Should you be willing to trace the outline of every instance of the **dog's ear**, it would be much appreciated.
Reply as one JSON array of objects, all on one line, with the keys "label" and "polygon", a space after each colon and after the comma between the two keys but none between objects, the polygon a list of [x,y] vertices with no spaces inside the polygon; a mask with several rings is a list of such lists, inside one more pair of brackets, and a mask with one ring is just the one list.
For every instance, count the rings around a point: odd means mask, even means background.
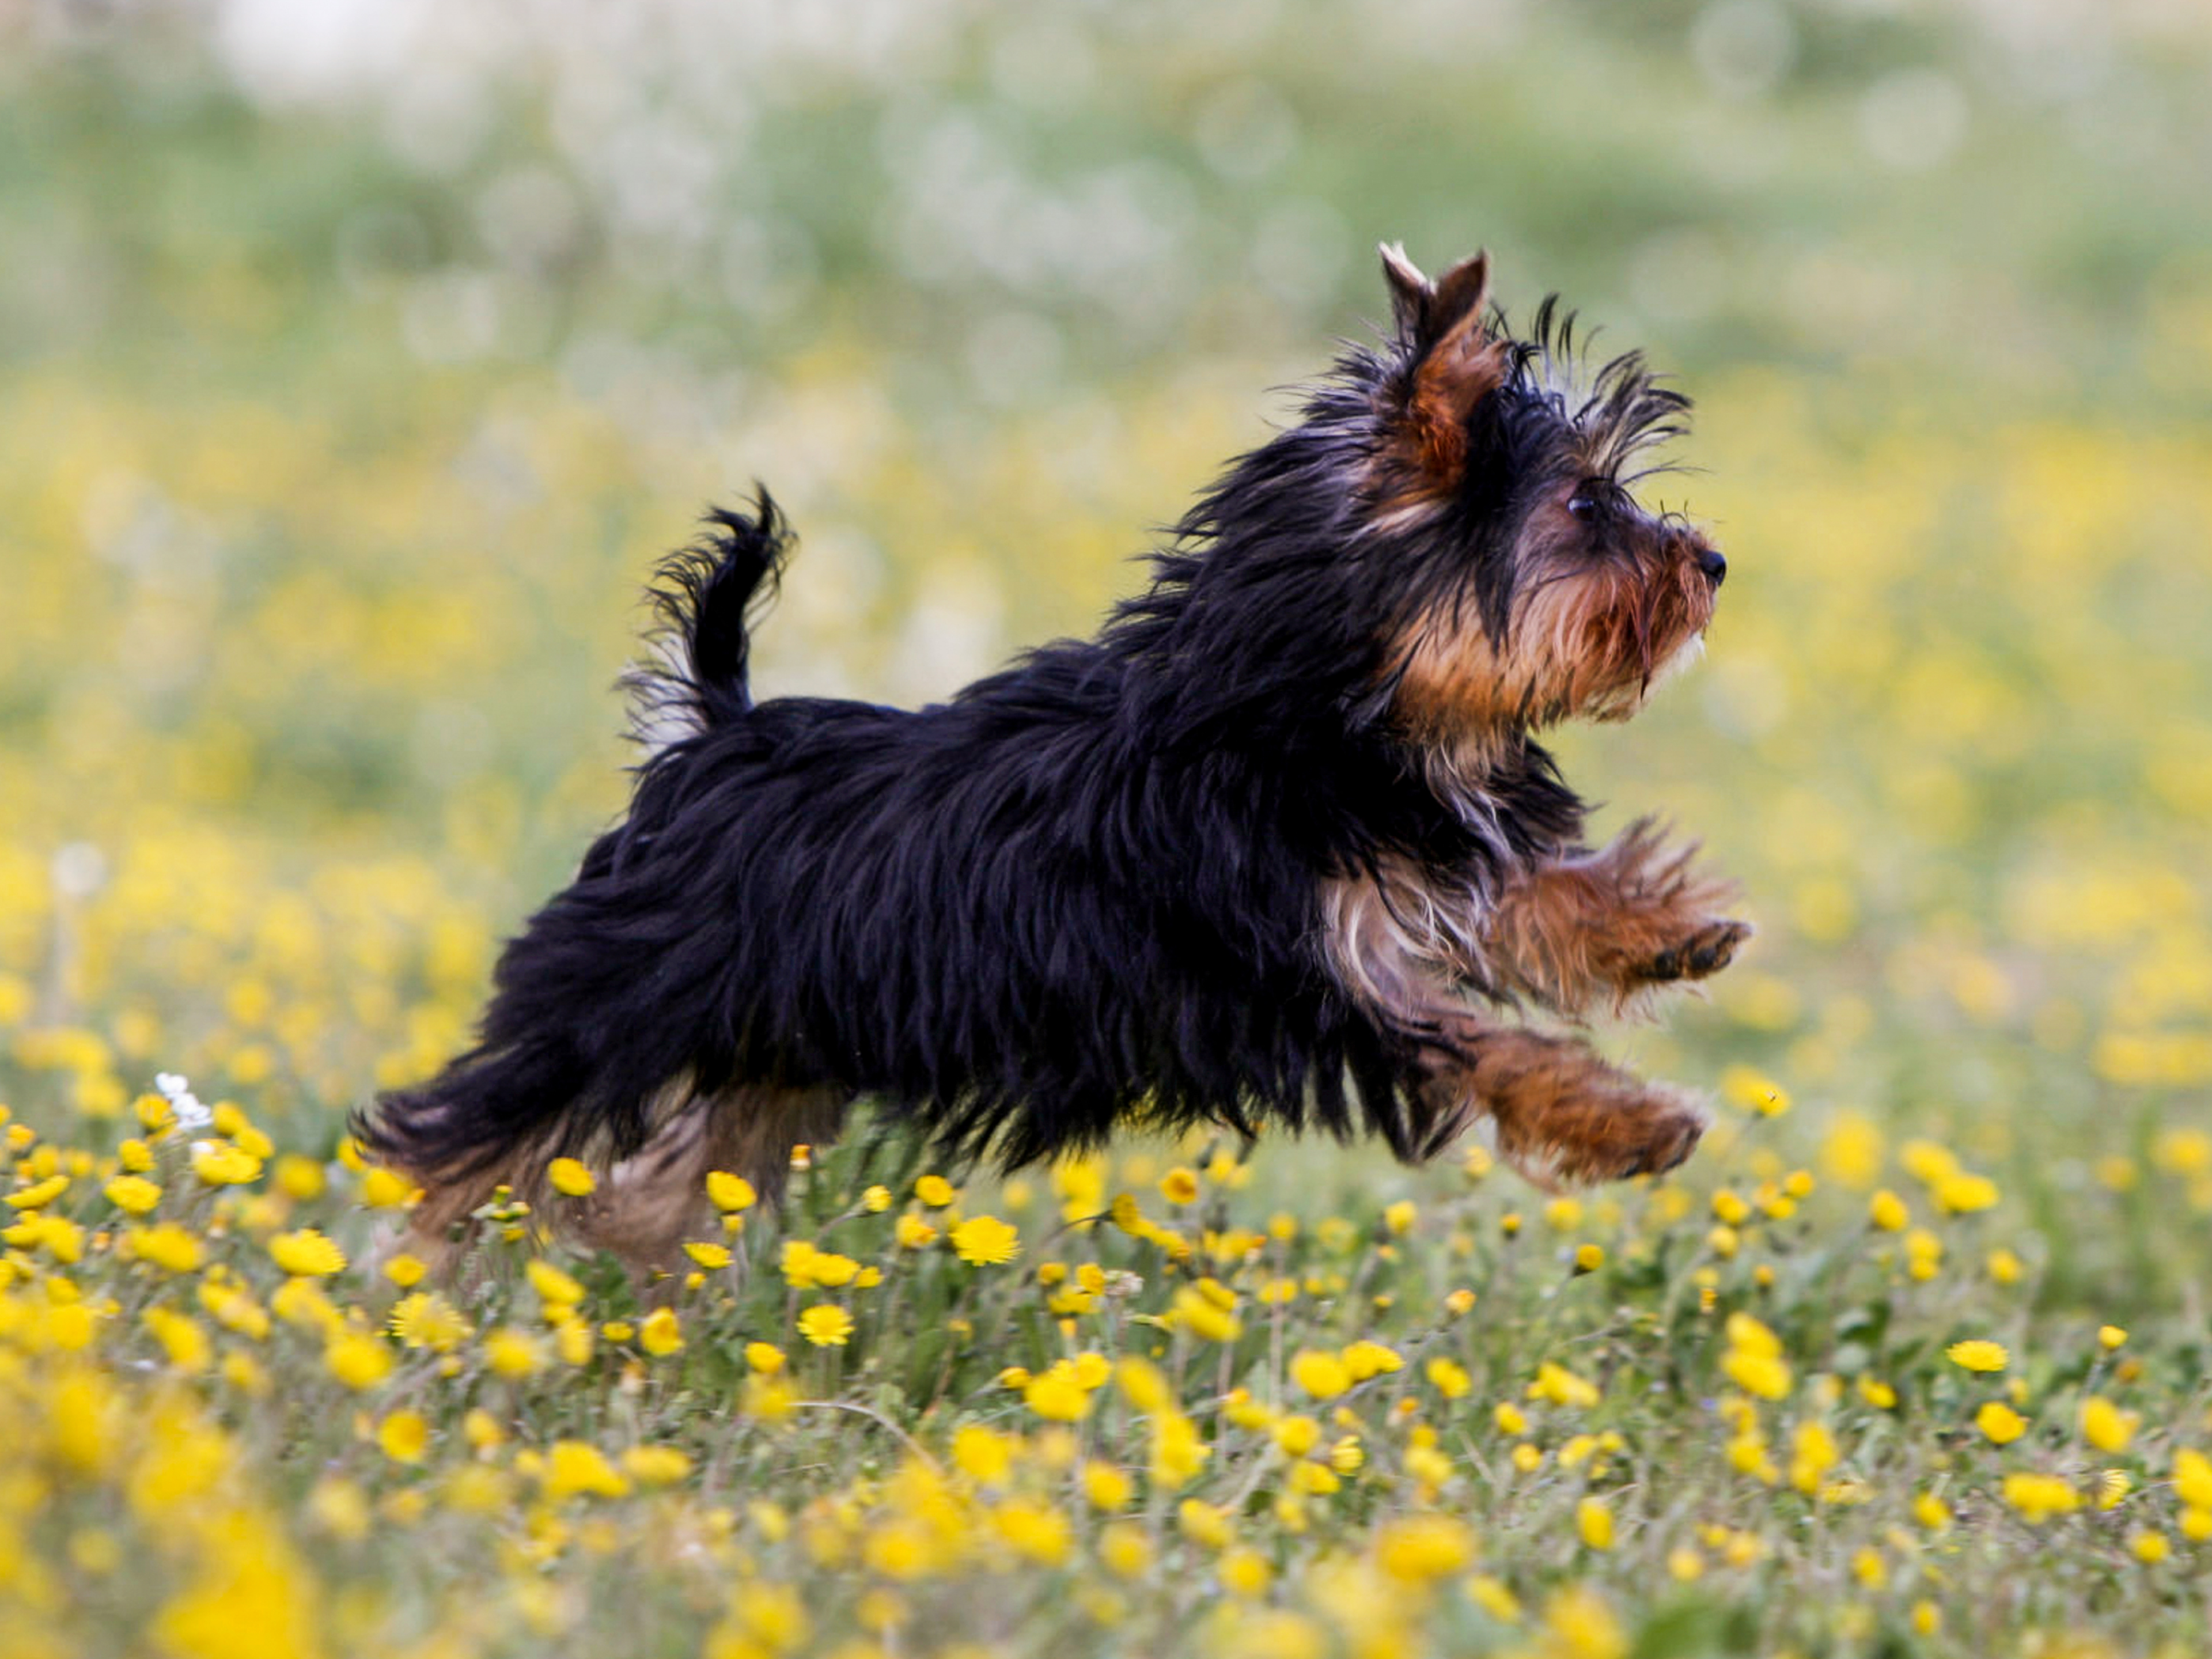
[{"label": "dog's ear", "polygon": [[1403,459],[1432,489],[1447,490],[1456,484],[1466,459],[1467,422],[1477,404],[1505,380],[1510,363],[1504,343],[1492,337],[1486,324],[1489,271],[1487,253],[1480,251],[1431,282],[1394,243],[1380,249],[1383,269],[1391,289],[1394,318],[1400,342],[1407,349],[1408,371],[1398,424]]}]

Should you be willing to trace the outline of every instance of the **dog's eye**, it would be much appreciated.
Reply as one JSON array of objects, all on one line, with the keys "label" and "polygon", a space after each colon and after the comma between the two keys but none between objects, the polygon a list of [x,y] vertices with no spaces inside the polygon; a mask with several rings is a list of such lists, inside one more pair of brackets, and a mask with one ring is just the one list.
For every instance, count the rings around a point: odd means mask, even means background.
[{"label": "dog's eye", "polygon": [[1576,519],[1586,521],[1596,518],[1603,505],[1602,486],[1594,481],[1578,487],[1567,501],[1567,509]]}]

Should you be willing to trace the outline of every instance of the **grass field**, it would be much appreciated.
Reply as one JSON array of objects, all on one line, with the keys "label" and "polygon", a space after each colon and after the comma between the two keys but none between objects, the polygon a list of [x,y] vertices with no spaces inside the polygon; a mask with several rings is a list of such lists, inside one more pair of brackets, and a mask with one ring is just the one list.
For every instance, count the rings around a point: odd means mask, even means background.
[{"label": "grass field", "polygon": [[[1170,1656],[2201,1655],[2212,1639],[2212,216],[2202,25],[2158,9],[1695,5],[798,8],[817,22],[460,5],[317,37],[241,0],[208,10],[0,12],[0,1650],[13,1656]],[[543,1249],[536,1216],[485,1216],[479,1279],[442,1286],[371,1249],[407,1193],[340,1144],[346,1109],[433,1067],[466,1036],[498,943],[621,803],[618,672],[642,574],[706,501],[765,478],[805,542],[763,640],[765,689],[937,697],[1022,643],[1091,626],[1159,524],[1382,302],[1365,250],[1387,235],[1431,265],[1487,240],[1516,315],[1557,285],[1698,397],[1686,495],[1732,559],[1706,660],[1635,724],[1562,744],[1606,831],[1644,810],[1676,818],[1743,881],[1760,937],[1703,1000],[1607,1044],[1718,1103],[1706,1147],[1672,1178],[1552,1199],[1467,1147],[1425,1171],[1321,1145],[1127,1144],[1105,1161],[990,1179],[869,1135],[813,1153],[780,1218],[731,1189],[692,1275],[646,1307],[611,1265]]]}]

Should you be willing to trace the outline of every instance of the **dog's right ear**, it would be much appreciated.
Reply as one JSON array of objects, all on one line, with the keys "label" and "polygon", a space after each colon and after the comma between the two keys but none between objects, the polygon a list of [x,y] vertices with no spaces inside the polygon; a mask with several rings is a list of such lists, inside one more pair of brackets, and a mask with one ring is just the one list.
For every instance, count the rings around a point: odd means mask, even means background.
[{"label": "dog's right ear", "polygon": [[1446,492],[1456,484],[1465,460],[1467,421],[1477,404],[1506,380],[1510,365],[1505,343],[1492,337],[1486,324],[1489,269],[1486,252],[1479,252],[1431,282],[1407,258],[1401,245],[1385,244],[1379,252],[1391,291],[1394,320],[1409,367],[1404,403],[1398,423],[1402,459],[1433,489]]}]

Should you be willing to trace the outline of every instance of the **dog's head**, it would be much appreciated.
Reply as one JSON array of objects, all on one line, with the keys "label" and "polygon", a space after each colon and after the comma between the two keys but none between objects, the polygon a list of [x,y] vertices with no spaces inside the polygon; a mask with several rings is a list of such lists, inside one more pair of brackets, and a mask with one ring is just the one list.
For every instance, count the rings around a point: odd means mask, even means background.
[{"label": "dog's head", "polygon": [[1362,491],[1363,558],[1371,560],[1393,597],[1382,643],[1395,722],[1419,742],[1455,744],[1573,717],[1619,720],[1635,712],[1665,668],[1692,652],[1711,619],[1726,562],[1707,538],[1678,514],[1651,512],[1634,495],[1651,447],[1684,431],[1688,399],[1655,381],[1638,355],[1617,356],[1580,380],[1571,318],[1546,300],[1524,338],[1514,337],[1488,302],[1488,259],[1478,253],[1431,282],[1392,246],[1382,258],[1392,295],[1395,335],[1370,383],[1374,435]]}]

